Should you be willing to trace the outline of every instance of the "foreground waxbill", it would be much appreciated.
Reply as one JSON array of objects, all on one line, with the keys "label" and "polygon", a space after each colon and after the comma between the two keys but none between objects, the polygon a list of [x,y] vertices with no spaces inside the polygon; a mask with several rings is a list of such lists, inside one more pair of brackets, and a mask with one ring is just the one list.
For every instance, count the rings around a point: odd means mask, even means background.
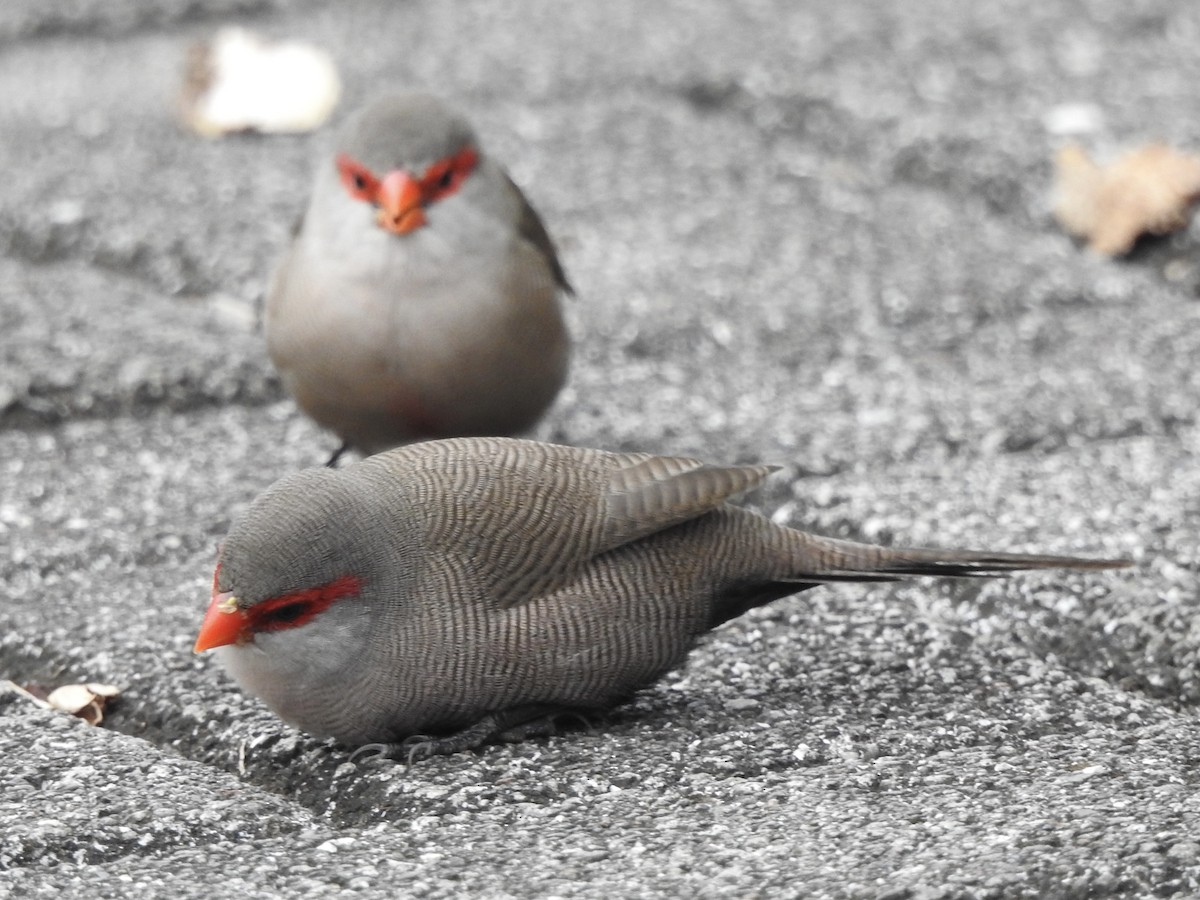
[{"label": "foreground waxbill", "polygon": [[270,356],[298,405],[318,423],[336,432],[345,444],[367,454],[423,438],[517,433],[533,425],[554,399],[566,377],[569,343],[559,304],[559,293],[571,290],[542,221],[503,169],[485,154],[468,123],[436,99],[419,93],[383,96],[351,117],[338,136],[334,152],[319,167],[311,200],[268,290],[265,330]]},{"label": "foreground waxbill", "polygon": [[517,739],[539,731],[558,713],[605,710],[680,664],[699,635],[753,607],[829,582],[890,581],[909,576],[985,576],[1038,568],[1102,569],[1127,565],[1124,561],[1000,553],[885,548],[804,534],[725,501],[761,482],[774,467],[708,465],[692,459],[590,450],[504,438],[464,438],[409,445],[339,469],[310,469],[287,476],[265,491],[233,526],[220,552],[211,602],[195,645],[196,652],[218,647],[223,664],[247,691],[261,698],[284,719],[309,732],[411,758],[474,747],[491,738]]}]

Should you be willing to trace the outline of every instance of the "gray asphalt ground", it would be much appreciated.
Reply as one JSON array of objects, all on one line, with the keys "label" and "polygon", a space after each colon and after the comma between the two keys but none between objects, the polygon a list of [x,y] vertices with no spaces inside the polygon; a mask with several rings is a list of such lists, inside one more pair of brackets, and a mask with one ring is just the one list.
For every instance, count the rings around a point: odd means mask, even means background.
[{"label": "gray asphalt ground", "polygon": [[[1175,0],[878,0],[562,4],[548,0],[305,3],[282,0],[4,0],[0,27],[0,677],[26,682],[111,681],[125,691],[101,729],[0,695],[0,897],[580,897],[1085,898],[1200,896],[1200,696],[1197,573],[1200,562],[1200,228],[1141,245],[1126,261],[1097,259],[1060,233],[1047,212],[1053,153],[1070,131],[1100,157],[1155,139],[1200,151],[1200,4]],[[349,763],[347,750],[286,728],[190,647],[207,600],[216,545],[233,516],[277,476],[324,460],[336,442],[299,416],[274,379],[253,314],[328,136],[203,140],[178,127],[172,111],[188,45],[230,22],[327,46],[346,80],[341,115],[381,87],[427,87],[459,105],[544,214],[580,296],[569,305],[577,352],[570,385],[536,436],[572,444],[782,463],[784,470],[750,502],[801,528],[876,541],[1132,557],[1128,572],[1018,577],[1005,582],[826,588],[776,603],[719,629],[679,671],[588,730],[404,766]]]}]

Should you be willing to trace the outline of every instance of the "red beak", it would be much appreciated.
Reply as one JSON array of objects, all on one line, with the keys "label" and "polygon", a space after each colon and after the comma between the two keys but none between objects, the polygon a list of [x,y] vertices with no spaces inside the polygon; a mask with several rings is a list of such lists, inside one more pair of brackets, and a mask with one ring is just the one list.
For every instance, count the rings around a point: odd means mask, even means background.
[{"label": "red beak", "polygon": [[422,205],[422,190],[419,182],[405,171],[392,171],[387,174],[380,185],[377,197],[379,205],[378,221],[381,227],[396,234],[406,234],[425,225],[427,221]]},{"label": "red beak", "polygon": [[206,613],[193,649],[196,654],[217,647],[233,644],[243,640],[246,633],[249,618],[245,612],[237,607],[233,595],[228,592],[218,592],[214,590],[211,603]]}]

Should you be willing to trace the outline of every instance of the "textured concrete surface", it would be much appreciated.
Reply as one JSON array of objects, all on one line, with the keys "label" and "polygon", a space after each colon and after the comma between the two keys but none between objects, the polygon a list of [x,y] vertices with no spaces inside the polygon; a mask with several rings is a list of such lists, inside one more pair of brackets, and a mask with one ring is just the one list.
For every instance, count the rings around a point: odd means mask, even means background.
[{"label": "textured concrete surface", "polygon": [[[220,0],[8,0],[0,14],[0,677],[22,682],[113,681],[126,692],[99,729],[0,694],[0,897],[704,897],[799,896],[869,898],[1197,896],[1200,892],[1200,695],[1197,572],[1200,567],[1200,226],[1114,262],[1091,257],[1058,231],[1046,212],[1053,149],[1072,136],[1101,156],[1154,139],[1200,150],[1200,6],[1168,0],[637,3]],[[277,476],[322,461],[336,442],[300,418],[275,381],[254,326],[256,304],[328,136],[202,140],[178,128],[171,110],[188,45],[228,22],[320,42],[335,55],[347,85],[342,113],[380,86],[424,86],[457,102],[542,211],[580,295],[569,308],[578,348],[570,385],[537,436],[576,444],[783,463],[785,470],[749,502],[814,531],[886,541],[1132,556],[1137,568],[1118,574],[1024,576],[1006,582],[821,589],[757,611],[711,635],[682,669],[596,727],[404,767],[348,764],[346,750],[288,730],[190,647],[204,607],[216,545],[233,515]]]}]

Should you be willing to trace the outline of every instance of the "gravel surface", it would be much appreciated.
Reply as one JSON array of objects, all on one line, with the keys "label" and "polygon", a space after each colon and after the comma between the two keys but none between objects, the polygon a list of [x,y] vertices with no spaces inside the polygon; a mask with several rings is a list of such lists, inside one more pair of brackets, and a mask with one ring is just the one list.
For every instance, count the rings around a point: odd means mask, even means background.
[{"label": "gravel surface", "polygon": [[[0,18],[0,514],[0,678],[27,684],[111,681],[124,691],[96,728],[0,689],[0,897],[577,897],[1084,898],[1200,896],[1200,595],[1200,225],[1106,261],[1062,235],[1047,211],[1055,148],[1073,138],[1102,158],[1152,140],[1200,150],[1200,5],[1159,0],[839,2],[483,3],[251,0],[6,0]],[[321,43],[335,56],[346,86],[339,117],[381,87],[426,87],[463,108],[542,213],[579,295],[568,308],[577,348],[570,384],[535,436],[572,444],[779,463],[784,469],[747,502],[798,528],[882,542],[1131,557],[1127,572],[1019,576],[1008,581],[825,588],[780,601],[716,630],[683,668],[589,728],[405,766],[349,763],[347,749],[291,731],[190,648],[207,600],[216,547],[234,515],[279,475],[323,461],[337,442],[298,415],[273,374],[255,323],[267,278],[330,136],[200,138],[180,128],[173,110],[189,45],[229,23]]]}]

